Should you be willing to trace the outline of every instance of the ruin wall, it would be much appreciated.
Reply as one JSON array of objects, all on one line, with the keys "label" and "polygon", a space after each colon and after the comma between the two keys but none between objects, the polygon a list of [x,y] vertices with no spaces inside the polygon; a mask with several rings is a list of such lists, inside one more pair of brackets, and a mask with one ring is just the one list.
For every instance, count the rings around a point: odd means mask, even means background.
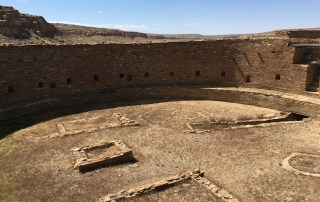
[{"label": "ruin wall", "polygon": [[279,36],[292,38],[309,39],[319,39],[320,37],[320,30],[318,29],[298,29],[296,30],[283,30],[275,31],[276,36]]},{"label": "ruin wall", "polygon": [[107,92],[111,90],[123,88],[133,88],[153,86],[188,85],[198,85],[244,87],[248,87],[279,90],[287,92],[304,93],[307,80],[307,67],[293,63],[294,49],[284,40],[247,40],[226,40],[195,42],[156,43],[150,44],[111,44],[89,45],[56,45],[4,46],[0,47],[0,101],[2,109],[27,103],[31,103],[53,99],[60,99]]}]

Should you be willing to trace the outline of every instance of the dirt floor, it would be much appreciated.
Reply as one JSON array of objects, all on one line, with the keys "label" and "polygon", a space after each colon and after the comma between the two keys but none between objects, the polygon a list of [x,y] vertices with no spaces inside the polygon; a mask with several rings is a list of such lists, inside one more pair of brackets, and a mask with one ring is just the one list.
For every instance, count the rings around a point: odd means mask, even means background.
[{"label": "dirt floor", "polygon": [[[261,118],[266,115],[270,117],[279,115],[280,112],[269,109],[237,104],[209,101],[175,101],[159,103],[151,102],[120,103],[123,107],[104,106],[102,110],[91,110],[87,112],[63,116],[35,124],[7,135],[0,140],[0,201],[95,201],[108,194],[145,185],[182,172],[199,168],[205,173],[205,177],[220,187],[225,189],[241,201],[247,202],[256,201],[311,201],[320,199],[320,178],[309,176],[298,175],[281,168],[281,162],[292,153],[302,153],[320,155],[320,122],[313,120],[302,122],[295,122],[288,124],[280,123],[267,126],[236,129],[223,129],[202,133],[191,133],[187,125],[191,123],[208,121],[241,120]],[[118,140],[126,144],[132,151],[137,162],[103,168],[82,174],[73,168],[75,162],[71,148]],[[59,132],[57,124],[64,123],[75,131],[77,126],[86,128],[93,125],[99,126],[105,121],[115,122],[113,115],[118,113],[131,120],[138,122],[141,126],[126,126],[109,128],[60,137],[51,135]],[[165,201],[169,198],[184,201],[206,200],[208,196],[192,185],[187,190],[179,185],[164,192],[146,196],[145,201]],[[304,170],[309,164],[315,173],[319,171],[319,160],[303,164]],[[20,118],[24,120],[36,120],[35,116],[44,116],[46,113]],[[82,123],[84,119],[91,120],[88,125],[76,123]],[[7,127],[18,128],[13,124]],[[134,202],[139,199],[129,199]]]}]

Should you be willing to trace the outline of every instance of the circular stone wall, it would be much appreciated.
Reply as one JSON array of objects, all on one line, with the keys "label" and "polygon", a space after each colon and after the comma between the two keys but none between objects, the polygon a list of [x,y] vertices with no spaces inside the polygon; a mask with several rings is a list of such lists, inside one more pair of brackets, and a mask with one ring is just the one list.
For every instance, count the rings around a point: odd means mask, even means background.
[{"label": "circular stone wall", "polygon": [[307,154],[299,153],[293,153],[283,160],[282,165],[285,169],[296,174],[306,175],[307,176],[320,177],[320,155]]}]

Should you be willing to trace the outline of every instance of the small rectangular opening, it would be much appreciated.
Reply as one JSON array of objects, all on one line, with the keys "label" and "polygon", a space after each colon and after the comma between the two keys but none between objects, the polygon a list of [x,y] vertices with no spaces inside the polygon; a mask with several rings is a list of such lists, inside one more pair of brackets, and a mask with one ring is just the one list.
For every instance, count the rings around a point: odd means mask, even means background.
[{"label": "small rectangular opening", "polygon": [[53,89],[56,87],[55,83],[50,83],[50,88]]},{"label": "small rectangular opening", "polygon": [[225,71],[221,71],[221,77],[225,77],[226,76],[226,72]]},{"label": "small rectangular opening", "polygon": [[149,78],[149,72],[145,72],[144,76],[145,78]]},{"label": "small rectangular opening", "polygon": [[293,64],[302,64],[304,61],[304,59],[306,48],[300,47],[295,47],[294,55],[293,60]]},{"label": "small rectangular opening", "polygon": [[98,75],[94,75],[94,81],[98,82],[99,80],[99,76]]},{"label": "small rectangular opening", "polygon": [[44,88],[44,84],[41,80],[38,84],[38,88]]},{"label": "small rectangular opening", "polygon": [[175,75],[175,73],[174,72],[170,72],[169,76],[174,77]]},{"label": "small rectangular opening", "polygon": [[8,92],[9,93],[13,93],[14,91],[13,86],[8,86],[8,90],[7,88]]},{"label": "small rectangular opening", "polygon": [[127,75],[126,80],[127,81],[132,81],[133,80],[133,76],[131,75]]},{"label": "small rectangular opening", "polygon": [[195,76],[200,76],[200,71],[196,71],[195,74]]},{"label": "small rectangular opening", "polygon": [[71,78],[67,78],[67,83],[68,85],[72,84],[72,82]]},{"label": "small rectangular opening", "polygon": [[252,76],[248,75],[246,77],[246,83],[251,83],[251,77]]},{"label": "small rectangular opening", "polygon": [[119,74],[119,78],[124,78],[125,75],[123,74]]},{"label": "small rectangular opening", "polygon": [[275,80],[280,80],[281,79],[281,75],[280,74],[276,74],[275,76]]}]

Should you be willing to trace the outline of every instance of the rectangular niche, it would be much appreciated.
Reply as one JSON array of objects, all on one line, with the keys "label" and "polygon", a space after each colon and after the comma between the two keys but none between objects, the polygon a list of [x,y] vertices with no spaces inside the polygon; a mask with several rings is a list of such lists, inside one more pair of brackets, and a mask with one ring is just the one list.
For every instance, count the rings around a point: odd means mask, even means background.
[{"label": "rectangular niche", "polygon": [[99,76],[98,75],[94,75],[94,81],[97,82],[99,81]]},{"label": "rectangular niche", "polygon": [[144,75],[145,78],[149,78],[149,72],[145,72]]},{"label": "rectangular niche", "polygon": [[220,73],[221,77],[225,77],[226,75],[226,71],[221,71],[221,75]]},{"label": "rectangular niche", "polygon": [[246,77],[246,83],[251,83],[251,77],[252,76],[248,75]]},{"label": "rectangular niche", "polygon": [[8,86],[7,91],[9,93],[13,93],[14,91],[13,86]]},{"label": "rectangular niche", "polygon": [[70,149],[73,151],[74,157],[76,161],[74,168],[79,170],[81,172],[91,171],[99,168],[128,162],[132,162],[135,160],[133,156],[132,150],[128,148],[125,144],[120,141],[113,141],[111,142],[107,142],[94,145]]},{"label": "rectangular niche", "polygon": [[67,80],[67,85],[71,85],[72,83],[72,79],[71,78],[67,78],[66,82]]},{"label": "rectangular niche", "polygon": [[306,49],[305,47],[295,47],[293,59],[293,64],[303,64],[304,60],[305,53]]},{"label": "rectangular niche", "polygon": [[50,83],[50,88],[52,89],[56,88],[56,84],[54,83]]},{"label": "rectangular niche", "polygon": [[44,82],[40,81],[38,84],[38,88],[44,88]]}]

